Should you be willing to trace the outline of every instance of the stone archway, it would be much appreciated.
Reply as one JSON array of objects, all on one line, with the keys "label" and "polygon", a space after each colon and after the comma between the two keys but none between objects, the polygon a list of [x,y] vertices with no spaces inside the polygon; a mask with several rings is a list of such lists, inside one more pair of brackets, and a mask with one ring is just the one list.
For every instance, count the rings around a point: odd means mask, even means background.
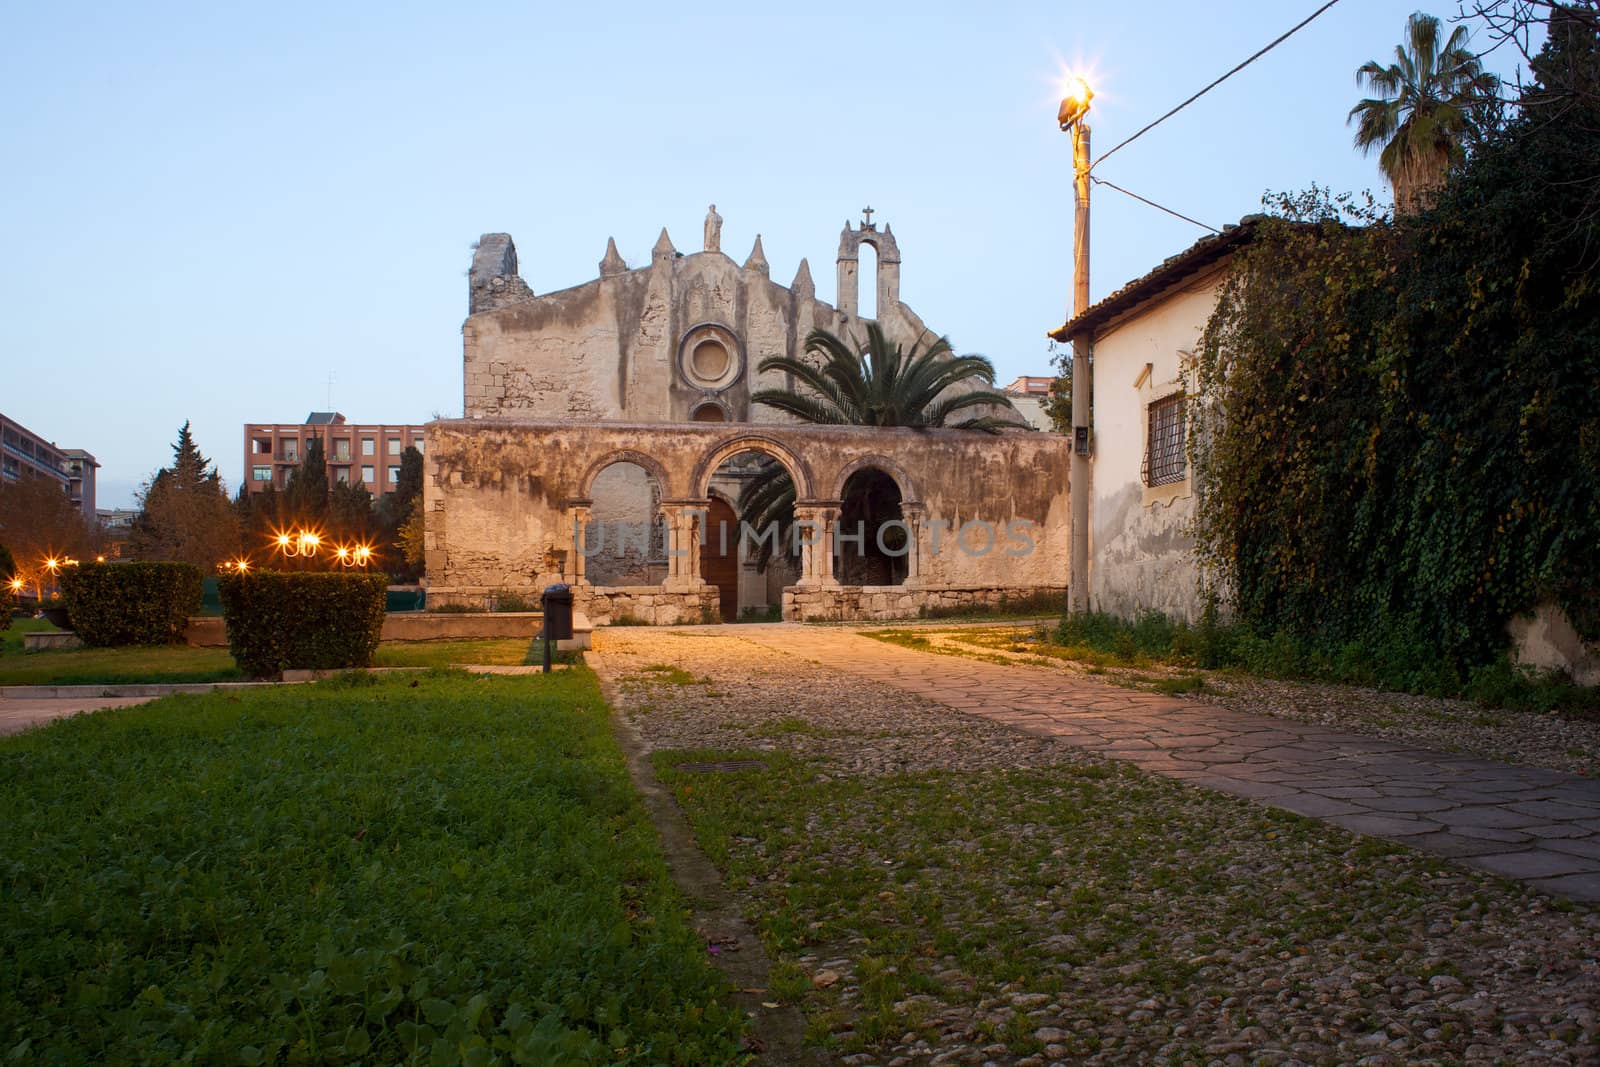
[{"label": "stone archway", "polygon": [[697,498],[709,497],[712,478],[725,461],[743,452],[755,452],[768,456],[783,465],[794,482],[798,500],[812,497],[815,480],[808,464],[792,449],[774,437],[759,433],[741,432],[731,437],[722,439],[703,455],[696,466],[692,481],[692,490]]},{"label": "stone archway", "polygon": [[881,471],[895,482],[903,502],[914,503],[919,500],[919,494],[911,479],[901,466],[887,456],[875,453],[863,456],[842,467],[836,476],[832,488],[832,496],[837,499],[843,499],[846,485],[851,477],[863,469],[873,468]]},{"label": "stone archway", "polygon": [[586,499],[591,497],[595,480],[606,468],[619,463],[628,463],[642,468],[655,479],[663,494],[669,494],[674,487],[668,477],[666,469],[659,460],[648,454],[630,449],[617,449],[606,453],[590,463],[580,479],[577,497]]}]

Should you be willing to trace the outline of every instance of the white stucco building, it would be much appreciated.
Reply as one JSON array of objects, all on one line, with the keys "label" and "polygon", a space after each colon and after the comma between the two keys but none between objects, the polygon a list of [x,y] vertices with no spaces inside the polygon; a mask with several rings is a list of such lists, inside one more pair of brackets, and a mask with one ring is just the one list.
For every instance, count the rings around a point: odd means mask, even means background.
[{"label": "white stucco building", "polygon": [[1191,531],[1196,490],[1187,459],[1185,381],[1235,251],[1254,236],[1253,216],[1184,250],[1085,310],[1049,336],[1063,342],[1087,334],[1092,346],[1092,426],[1089,589],[1092,607],[1131,619],[1148,610],[1194,621],[1204,606]]}]

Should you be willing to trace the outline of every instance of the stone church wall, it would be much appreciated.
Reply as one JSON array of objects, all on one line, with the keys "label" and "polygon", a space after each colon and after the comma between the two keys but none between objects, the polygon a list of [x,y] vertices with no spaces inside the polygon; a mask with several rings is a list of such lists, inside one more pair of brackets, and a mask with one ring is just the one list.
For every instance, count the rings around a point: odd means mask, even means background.
[{"label": "stone church wall", "polygon": [[[424,482],[425,536],[430,603],[473,602],[501,589],[531,597],[555,580],[578,583],[583,600],[605,599],[591,617],[601,623],[618,597],[647,622],[698,614],[707,594],[696,573],[698,550],[687,551],[682,573],[654,585],[610,586],[581,576],[575,521],[592,521],[593,489],[602,472],[623,461],[647,469],[659,487],[664,508],[681,517],[706,504],[712,481],[725,460],[754,450],[777,458],[789,468],[797,484],[797,508],[807,514],[835,514],[843,486],[854,471],[868,467],[886,472],[899,486],[913,553],[910,578],[894,592],[869,588],[865,609],[874,613],[961,604],[963,589],[976,598],[1021,597],[1058,590],[1065,577],[1068,539],[1067,438],[1025,431],[994,436],[958,431],[794,425],[629,424],[477,419],[430,423]],[[815,561],[785,593],[785,603],[836,616],[840,604],[789,600],[788,592],[848,589],[832,578],[830,566]]]},{"label": "stone church wall", "polygon": [[[856,231],[845,227],[839,273],[849,301],[843,312],[818,299],[805,260],[789,288],[772,281],[759,238],[743,267],[717,248],[686,255],[678,254],[664,230],[647,266],[629,270],[611,247],[595,281],[536,297],[517,273],[517,253],[509,234],[488,234],[481,238],[469,278],[471,312],[464,326],[464,415],[469,418],[502,416],[688,422],[707,404],[720,410],[724,421],[782,421],[780,414],[751,406],[750,395],[756,388],[784,386],[783,375],[757,373],[760,360],[773,355],[800,356],[809,331],[819,327],[843,336],[860,335],[863,323],[854,315],[855,253],[860,244],[877,242],[893,250],[893,235],[865,226]],[[921,318],[898,300],[899,256],[896,249],[879,263],[879,323],[892,339],[908,346],[931,336]],[[692,346],[709,335],[729,349],[728,374],[697,374]]]},{"label": "stone church wall", "polygon": [[[760,361],[772,356],[804,357],[805,338],[817,327],[859,342],[866,324],[858,315],[860,285],[873,286],[878,326],[906,349],[936,338],[899,297],[901,259],[893,232],[866,219],[839,235],[837,308],[819,299],[805,259],[788,287],[773,282],[759,235],[742,266],[721,251],[721,218],[712,208],[706,219],[703,251],[683,256],[663,229],[647,265],[629,269],[611,241],[594,281],[537,296],[520,276],[517,249],[508,234],[485,234],[476,247],[469,276],[469,315],[463,327],[465,421],[439,423],[429,442],[427,566],[431,603],[443,605],[504,591],[530,595],[556,579],[577,581],[579,601],[598,623],[616,616],[654,622],[696,621],[718,602],[666,555],[673,523],[708,499],[711,472],[691,470],[725,436],[768,427],[793,446],[797,465],[828,478],[849,463],[873,460],[896,468],[913,521],[928,521],[915,548],[922,570],[908,583],[991,597],[1001,589],[1046,587],[1059,580],[1053,556],[1064,542],[1066,461],[1055,463],[1060,444],[1033,434],[999,439],[962,434],[795,428],[784,414],[751,403],[755,389],[790,386],[782,372],[759,373]],[[821,581],[781,560],[758,572],[741,546],[736,604],[741,609],[788,603],[798,612],[885,612],[903,608],[905,588],[838,603],[787,599],[784,590]],[[824,583],[885,581],[905,573],[904,568],[842,555]],[[1024,513],[1042,541],[1023,556],[1006,555],[1008,522]],[[998,543],[978,554],[958,536],[974,521],[999,523]],[[572,528],[579,514],[611,542],[580,557]],[[816,514],[834,514],[841,485],[808,487]],[[595,463],[601,443],[630,460],[601,470],[573,466],[578,456]],[[740,473],[731,467],[716,487],[723,500],[737,503]],[[863,244],[877,251],[874,278],[857,278]],[[956,601],[915,593],[912,608]],[[863,452],[863,442],[876,442],[885,454]],[[655,516],[648,543],[639,527]]]}]

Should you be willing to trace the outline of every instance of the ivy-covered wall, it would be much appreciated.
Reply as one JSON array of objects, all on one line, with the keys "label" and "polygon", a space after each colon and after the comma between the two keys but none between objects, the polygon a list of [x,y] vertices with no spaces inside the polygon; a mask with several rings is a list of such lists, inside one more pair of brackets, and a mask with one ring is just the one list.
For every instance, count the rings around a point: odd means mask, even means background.
[{"label": "ivy-covered wall", "polygon": [[1393,222],[1317,193],[1283,200],[1283,217],[1261,223],[1254,242],[1240,254],[1205,334],[1194,383],[1214,403],[1192,407],[1190,440],[1200,484],[1196,534],[1201,561],[1231,590],[1240,619],[1265,629],[1282,629],[1323,647],[1364,645],[1377,655],[1436,659],[1447,672],[1487,661],[1505,644],[1507,620],[1547,599],[1561,605],[1587,640],[1600,638],[1600,168],[1600,107],[1593,96],[1563,92],[1558,123],[1546,89],[1536,87],[1522,116],[1487,140],[1428,213]]}]

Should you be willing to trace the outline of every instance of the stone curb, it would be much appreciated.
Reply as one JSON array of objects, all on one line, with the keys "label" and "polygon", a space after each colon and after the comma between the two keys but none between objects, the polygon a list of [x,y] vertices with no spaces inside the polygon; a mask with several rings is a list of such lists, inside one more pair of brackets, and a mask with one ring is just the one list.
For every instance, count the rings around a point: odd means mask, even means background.
[{"label": "stone curb", "polygon": [[199,694],[220,691],[238,691],[277,686],[285,683],[273,682],[217,682],[213,683],[130,684],[91,685],[16,685],[0,686],[0,698],[21,699],[89,699],[103,697],[158,697],[182,693]]},{"label": "stone curb", "polygon": [[[280,681],[248,681],[242,682],[76,685],[0,685],[0,699],[82,699],[132,697],[159,697],[177,694],[201,694],[213,692],[243,691],[316,681],[347,673],[403,673],[428,671],[431,667],[381,667],[320,670],[287,670]],[[524,666],[449,664],[449,668],[480,674],[518,676],[543,672]],[[568,669],[569,664],[552,664],[555,670]]]}]

